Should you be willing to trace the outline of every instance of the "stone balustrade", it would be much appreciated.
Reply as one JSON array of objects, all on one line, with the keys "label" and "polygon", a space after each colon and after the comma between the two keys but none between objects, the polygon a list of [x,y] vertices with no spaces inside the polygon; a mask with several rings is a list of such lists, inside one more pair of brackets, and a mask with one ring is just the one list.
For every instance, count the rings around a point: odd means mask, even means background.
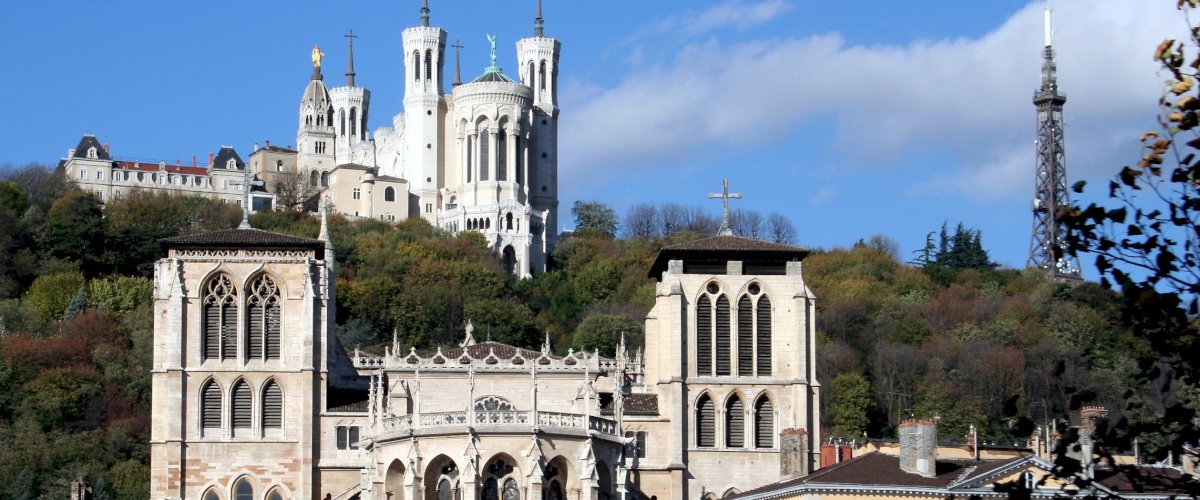
[{"label": "stone balustrade", "polygon": [[[537,411],[535,423],[530,421],[530,411],[498,410],[477,410],[474,417],[474,427],[481,430],[496,426],[536,426],[544,430],[551,431],[558,429],[566,430],[571,429],[596,432],[602,434],[614,436],[618,433],[616,421],[603,417],[561,412]],[[416,425],[412,415],[393,416],[381,418],[379,422],[380,433],[407,433],[417,428],[435,429],[468,425],[470,419],[468,411],[453,411],[423,413],[416,417]]]}]

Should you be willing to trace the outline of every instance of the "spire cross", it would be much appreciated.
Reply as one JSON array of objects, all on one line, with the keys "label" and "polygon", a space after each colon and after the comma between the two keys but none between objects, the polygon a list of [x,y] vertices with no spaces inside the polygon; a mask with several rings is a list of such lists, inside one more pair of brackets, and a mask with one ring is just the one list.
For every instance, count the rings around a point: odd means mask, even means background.
[{"label": "spire cross", "polygon": [[724,236],[729,236],[733,235],[731,228],[730,221],[729,201],[731,198],[742,199],[741,193],[729,193],[729,183],[727,177],[723,181],[723,191],[720,193],[711,193],[708,195],[710,199],[721,198],[723,203],[722,224],[717,234]]},{"label": "spire cross", "polygon": [[351,28],[346,35],[342,35],[348,39],[349,47],[348,67],[346,75],[347,79],[347,85],[352,87],[355,86],[354,78],[356,74],[354,69],[353,46],[353,39],[359,36],[354,34]]},{"label": "spire cross", "polygon": [[462,45],[460,40],[456,39],[455,43],[451,47],[456,48],[455,58],[455,77],[453,85],[457,85],[461,84],[460,67],[460,50],[465,47]]},{"label": "spire cross", "polygon": [[349,39],[350,45],[352,49],[353,42],[353,39],[358,37],[359,36],[354,34],[352,29],[350,29],[347,34],[343,35],[345,37]]}]

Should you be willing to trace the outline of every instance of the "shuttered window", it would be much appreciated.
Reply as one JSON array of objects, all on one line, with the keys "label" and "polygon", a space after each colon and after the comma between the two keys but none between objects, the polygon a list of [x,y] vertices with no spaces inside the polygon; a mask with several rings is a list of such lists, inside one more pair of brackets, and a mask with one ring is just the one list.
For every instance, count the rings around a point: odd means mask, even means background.
[{"label": "shuttered window", "polygon": [[697,407],[697,437],[696,442],[698,447],[711,447],[715,446],[715,414],[713,401],[705,394],[698,402]]},{"label": "shuttered window", "polygon": [[759,448],[770,448],[774,446],[774,420],[773,407],[771,401],[764,395],[760,397],[755,406],[755,445]]},{"label": "shuttered window", "polygon": [[204,387],[202,391],[201,410],[201,426],[205,429],[219,429],[221,426],[221,403],[222,397],[220,388],[214,381],[209,381]]},{"label": "shuttered window", "polygon": [[262,425],[263,429],[278,428],[282,428],[282,396],[280,388],[274,381],[269,381],[263,392]]},{"label": "shuttered window", "polygon": [[752,302],[749,295],[743,295],[738,301],[738,326],[737,330],[738,366],[737,372],[739,376],[753,376],[754,343],[753,338],[753,317]]},{"label": "shuttered window", "polygon": [[712,375],[712,355],[711,304],[708,296],[702,295],[698,301],[696,311],[697,309],[697,371],[698,375]]},{"label": "shuttered window", "polygon": [[237,291],[230,276],[224,273],[220,273],[209,280],[205,287],[202,302],[203,329],[202,336],[202,352],[204,360],[236,357],[237,347],[235,338],[237,322]]},{"label": "shuttered window", "polygon": [[248,319],[246,327],[247,345],[247,355],[249,359],[277,359],[279,355],[280,313],[280,293],[274,280],[267,275],[263,274],[255,278],[249,287],[248,292],[247,309]]},{"label": "shuttered window", "polygon": [[757,329],[756,333],[757,353],[757,376],[772,376],[772,321],[771,304],[769,299],[765,294],[758,299],[756,310],[757,318],[756,317]]},{"label": "shuttered window", "polygon": [[731,375],[730,302],[723,294],[717,298],[716,305],[715,339],[716,347],[716,375],[721,376]]},{"label": "shuttered window", "polygon": [[726,408],[726,447],[740,448],[745,446],[745,433],[744,424],[745,416],[744,405],[742,401],[739,397],[735,396],[728,401]]},{"label": "shuttered window", "polygon": [[246,429],[251,427],[252,421],[252,397],[250,387],[243,381],[239,381],[235,386],[232,395],[232,410],[231,421],[233,429]]}]

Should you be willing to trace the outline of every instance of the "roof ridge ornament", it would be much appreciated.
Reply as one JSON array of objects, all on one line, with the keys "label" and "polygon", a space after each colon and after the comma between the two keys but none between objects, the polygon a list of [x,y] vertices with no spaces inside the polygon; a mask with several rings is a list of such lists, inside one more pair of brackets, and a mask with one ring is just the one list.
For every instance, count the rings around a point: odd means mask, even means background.
[{"label": "roof ridge ornament", "polygon": [[472,320],[468,319],[468,321],[465,327],[465,333],[464,340],[460,343],[460,347],[464,348],[468,346],[475,345],[476,341],[473,335],[474,329]]},{"label": "roof ridge ornament", "polygon": [[729,182],[727,178],[723,178],[723,191],[720,193],[711,193],[707,196],[711,199],[721,198],[723,205],[722,222],[717,235],[724,236],[733,236],[730,221],[729,201],[731,198],[742,199],[742,193],[729,193]]}]

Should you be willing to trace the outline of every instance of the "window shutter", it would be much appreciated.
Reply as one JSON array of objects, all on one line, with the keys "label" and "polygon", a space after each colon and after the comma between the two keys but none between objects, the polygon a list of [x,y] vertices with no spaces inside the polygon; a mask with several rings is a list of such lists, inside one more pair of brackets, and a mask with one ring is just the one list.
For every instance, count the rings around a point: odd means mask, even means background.
[{"label": "window shutter", "polygon": [[249,359],[262,359],[263,341],[263,307],[259,304],[253,304],[247,307],[248,314],[247,329],[247,355]]},{"label": "window shutter", "polygon": [[203,342],[203,351],[205,360],[219,358],[219,338],[221,322],[220,319],[220,305],[205,304],[204,309]]},{"label": "window shutter", "polygon": [[714,406],[712,400],[706,395],[700,399],[698,404],[697,419],[697,447],[711,447],[715,446],[715,437]]},{"label": "window shutter", "polygon": [[262,428],[282,428],[282,395],[279,386],[273,381],[269,382],[264,391],[262,417],[263,421]]},{"label": "window shutter", "polygon": [[230,304],[223,307],[222,316],[223,321],[222,336],[222,359],[236,359],[237,355],[237,338],[238,324],[237,313],[235,304]]},{"label": "window shutter", "polygon": [[347,449],[347,444],[348,436],[347,427],[343,426],[337,426],[336,429],[336,449],[343,450]]},{"label": "window shutter", "polygon": [[204,388],[202,392],[201,411],[202,416],[201,421],[202,428],[209,429],[217,429],[221,427],[221,391],[218,385],[214,382],[210,381]]},{"label": "window shutter", "polygon": [[757,374],[760,376],[772,376],[772,321],[771,304],[768,297],[764,295],[757,301]]},{"label": "window shutter", "polygon": [[726,410],[726,446],[739,448],[745,446],[744,427],[744,406],[742,400],[735,396],[728,402]]},{"label": "window shutter", "polygon": [[232,416],[231,420],[233,428],[238,429],[250,428],[252,423],[251,394],[250,387],[243,381],[239,381],[235,387],[233,392],[232,409]]},{"label": "window shutter", "polygon": [[731,374],[730,366],[731,362],[730,321],[730,304],[727,298],[723,295],[718,297],[716,304],[716,375],[720,376]]},{"label": "window shutter", "polygon": [[359,448],[358,443],[360,436],[360,428],[357,426],[350,426],[348,431],[349,435],[348,440],[348,448],[352,450]]},{"label": "window shutter", "polygon": [[712,370],[711,351],[712,347],[711,308],[711,304],[707,296],[702,295],[699,299],[696,310],[697,310],[697,371],[698,375],[712,375]]},{"label": "window shutter", "polygon": [[279,359],[280,355],[281,315],[280,306],[277,302],[268,305],[266,310],[265,327],[265,351],[266,359]]},{"label": "window shutter", "polygon": [[739,299],[738,308],[738,329],[737,333],[738,355],[738,376],[750,376],[754,375],[753,366],[753,316],[752,303],[749,295],[744,295]]},{"label": "window shutter", "polygon": [[756,448],[770,448],[774,446],[774,428],[773,409],[771,401],[764,395],[758,401],[755,407]]}]

